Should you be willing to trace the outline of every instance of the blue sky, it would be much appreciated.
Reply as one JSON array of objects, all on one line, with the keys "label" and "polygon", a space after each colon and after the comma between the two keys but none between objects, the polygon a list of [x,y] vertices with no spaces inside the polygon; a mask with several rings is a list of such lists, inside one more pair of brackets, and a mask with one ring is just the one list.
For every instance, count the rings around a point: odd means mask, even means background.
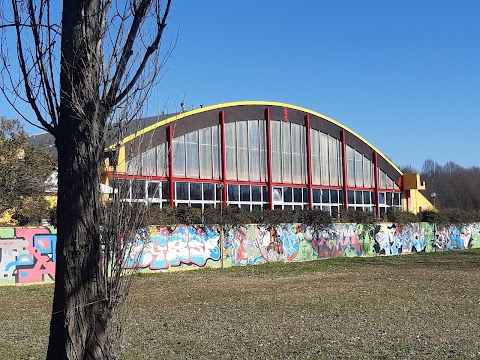
[{"label": "blue sky", "polygon": [[[187,108],[232,101],[253,100],[279,101],[308,108],[333,118],[358,133],[400,166],[411,165],[420,170],[424,160],[430,158],[442,164],[451,160],[467,167],[480,165],[477,147],[480,129],[480,0],[414,0],[392,1],[378,0],[298,1],[294,2],[258,0],[227,1],[223,0],[189,1],[174,0],[169,25],[170,35],[179,34],[177,48],[165,67],[161,84],[152,94],[147,111],[148,115],[154,115],[164,108],[171,112],[176,111],[183,99]],[[12,117],[14,113],[2,106],[5,115]]]}]

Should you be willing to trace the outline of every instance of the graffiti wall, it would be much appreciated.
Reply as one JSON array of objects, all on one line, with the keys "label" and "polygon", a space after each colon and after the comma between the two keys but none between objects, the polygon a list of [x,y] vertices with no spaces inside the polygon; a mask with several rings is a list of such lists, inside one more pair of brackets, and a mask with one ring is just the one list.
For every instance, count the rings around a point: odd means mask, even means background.
[{"label": "graffiti wall", "polygon": [[208,265],[213,266],[220,258],[219,232],[214,228],[204,227],[206,228],[187,225],[180,225],[172,228],[152,226],[145,230],[138,233],[136,238],[131,247],[127,250],[124,264],[125,268],[133,268],[137,267],[153,270],[168,269],[174,267],[185,267],[189,266],[202,267]]},{"label": "graffiti wall", "polygon": [[[480,248],[480,223],[463,226],[452,225],[446,226],[438,226],[425,223],[415,223],[402,226],[398,224],[384,223],[371,226],[364,226],[360,224],[333,224],[326,228],[320,230],[300,224],[285,224],[272,227],[261,225],[249,225],[234,227],[225,227],[223,245],[220,241],[220,230],[216,227],[209,227],[186,225],[179,225],[174,227],[152,226],[138,231],[125,255],[124,264],[125,268],[139,267],[149,271],[244,265],[275,261],[293,262],[338,257],[389,255],[417,252],[427,252],[457,249]],[[56,235],[54,229],[43,227],[38,228],[0,228],[0,284],[15,284],[45,282],[54,280]]]},{"label": "graffiti wall", "polygon": [[43,227],[39,228],[0,228],[0,283],[32,283],[50,281],[54,279],[55,267],[55,257],[56,237],[54,229]]},{"label": "graffiti wall", "polygon": [[404,253],[458,249],[480,248],[480,224],[472,224],[464,226],[451,225],[447,227],[439,227],[425,223],[414,223],[407,225],[381,223],[374,226],[364,226],[360,224],[333,224],[323,230],[316,230],[308,226],[304,227],[300,224],[288,224],[271,227],[266,227],[262,225],[250,225],[227,229],[225,233],[224,248],[224,264],[229,265],[253,264],[270,261],[300,261],[338,257],[368,256],[383,255],[395,255]]}]

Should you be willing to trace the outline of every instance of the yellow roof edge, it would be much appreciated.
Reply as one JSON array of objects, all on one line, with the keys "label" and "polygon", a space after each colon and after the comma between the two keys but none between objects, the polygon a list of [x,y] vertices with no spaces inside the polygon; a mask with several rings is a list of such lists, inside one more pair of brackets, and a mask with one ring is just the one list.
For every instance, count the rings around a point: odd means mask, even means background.
[{"label": "yellow roof edge", "polygon": [[[122,142],[124,144],[156,128],[185,117],[208,111],[227,107],[247,105],[266,105],[286,107],[308,113],[322,118],[333,123],[351,133],[369,146],[403,176],[403,172],[387,157],[369,142],[355,132],[344,125],[333,119],[320,113],[298,106],[281,102],[269,101],[237,101],[235,102],[230,102],[213,105],[184,112],[160,121],[124,138]],[[117,145],[113,145],[109,148],[113,148]]]}]

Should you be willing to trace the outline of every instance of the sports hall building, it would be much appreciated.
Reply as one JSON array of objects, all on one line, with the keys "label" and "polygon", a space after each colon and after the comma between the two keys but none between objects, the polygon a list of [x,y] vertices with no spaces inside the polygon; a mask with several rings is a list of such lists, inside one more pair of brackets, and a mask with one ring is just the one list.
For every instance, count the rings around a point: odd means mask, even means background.
[{"label": "sports hall building", "polygon": [[221,104],[173,114],[139,120],[136,129],[117,146],[118,158],[116,173],[106,160],[104,175],[105,185],[125,200],[133,202],[149,201],[163,206],[218,207],[221,203],[246,209],[276,209],[319,208],[330,212],[334,209],[350,208],[374,212],[379,218],[390,208],[417,213],[433,206],[420,192],[426,187],[417,174],[403,174],[397,166],[365,139],[335,120],[305,108],[276,102],[248,101]]}]

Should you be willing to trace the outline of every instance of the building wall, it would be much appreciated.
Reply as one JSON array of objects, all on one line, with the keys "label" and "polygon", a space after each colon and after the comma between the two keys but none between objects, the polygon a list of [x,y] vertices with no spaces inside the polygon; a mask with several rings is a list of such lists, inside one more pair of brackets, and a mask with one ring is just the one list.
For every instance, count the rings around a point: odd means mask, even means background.
[{"label": "building wall", "polygon": [[[220,239],[219,227],[207,227],[187,225],[180,225],[172,227],[162,226],[151,226],[138,232],[128,257],[125,261],[125,268],[134,267],[137,260],[140,268],[146,271],[167,271],[196,269],[209,266],[215,268],[278,261],[291,262],[340,257],[395,255],[422,251],[427,252],[457,249],[480,248],[480,223],[463,226],[451,225],[444,228],[425,223],[416,223],[403,226],[390,223],[382,223],[368,227],[358,224],[334,224],[321,231],[316,231],[311,227],[300,224],[287,224],[271,227],[260,225],[250,225],[234,227],[225,227],[223,243]],[[56,235],[54,229],[42,228],[0,228],[0,284],[15,284],[48,282],[54,280]]]}]

